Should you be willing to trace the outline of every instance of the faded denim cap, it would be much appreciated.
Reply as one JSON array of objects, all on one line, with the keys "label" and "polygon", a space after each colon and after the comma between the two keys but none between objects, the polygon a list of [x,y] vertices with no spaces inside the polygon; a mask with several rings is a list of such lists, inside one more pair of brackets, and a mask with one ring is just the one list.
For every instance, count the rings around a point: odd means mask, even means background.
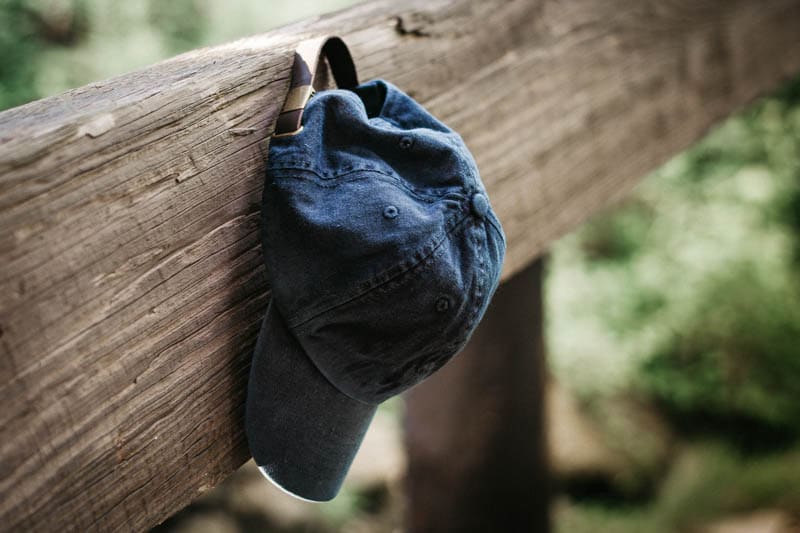
[{"label": "faded denim cap", "polygon": [[426,379],[462,349],[484,313],[499,282],[505,250],[505,235],[491,206],[474,161],[461,137],[392,84],[378,79],[353,88],[321,91],[308,101],[300,133],[271,139],[262,208],[263,248],[272,294],[253,357],[246,408],[246,430],[251,452],[262,473],[288,493],[306,500],[325,501],[336,496],[379,403]]}]

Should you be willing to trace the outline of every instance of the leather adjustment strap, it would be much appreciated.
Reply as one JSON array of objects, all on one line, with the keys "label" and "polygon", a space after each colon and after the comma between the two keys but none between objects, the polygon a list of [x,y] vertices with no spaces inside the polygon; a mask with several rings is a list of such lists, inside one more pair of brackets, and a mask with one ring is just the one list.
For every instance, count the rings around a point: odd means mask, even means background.
[{"label": "leather adjustment strap", "polygon": [[315,86],[316,75],[320,60],[324,57],[328,63],[338,88],[351,89],[358,85],[358,81],[355,66],[347,46],[341,38],[333,36],[324,36],[303,41],[298,45],[294,55],[294,62],[292,67],[290,87],[283,106],[277,120],[273,137],[288,136],[298,134],[302,129],[302,115],[308,101],[317,89],[323,89]]}]

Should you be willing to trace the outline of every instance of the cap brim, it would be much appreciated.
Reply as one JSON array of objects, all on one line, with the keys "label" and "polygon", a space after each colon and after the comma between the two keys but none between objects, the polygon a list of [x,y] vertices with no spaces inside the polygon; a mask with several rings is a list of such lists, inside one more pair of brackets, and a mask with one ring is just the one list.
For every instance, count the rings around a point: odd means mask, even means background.
[{"label": "cap brim", "polygon": [[336,496],[378,406],[357,401],[342,393],[329,382],[316,367],[290,332],[276,307],[270,303],[260,331],[252,363],[247,394],[245,425],[251,453],[261,472],[281,489],[298,498],[313,501],[327,501]]}]

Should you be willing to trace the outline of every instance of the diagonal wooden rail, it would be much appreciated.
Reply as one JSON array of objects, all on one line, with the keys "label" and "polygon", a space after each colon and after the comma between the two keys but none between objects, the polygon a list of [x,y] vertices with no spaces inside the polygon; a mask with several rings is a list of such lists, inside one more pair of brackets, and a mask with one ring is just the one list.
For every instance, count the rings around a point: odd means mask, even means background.
[{"label": "diagonal wooden rail", "polygon": [[626,193],[640,176],[697,139],[714,123],[800,69],[800,2],[793,0],[566,0],[412,0],[400,3],[381,0],[230,44],[188,53],[149,68],[0,113],[0,505],[0,529],[142,529],[157,523],[227,476],[247,459],[241,420],[249,356],[268,294],[263,277],[257,231],[265,144],[287,88],[292,46],[301,38],[328,32],[342,35],[351,46],[363,78],[385,77],[410,93],[462,134],[474,153],[509,238],[505,278],[529,265],[551,241]]}]

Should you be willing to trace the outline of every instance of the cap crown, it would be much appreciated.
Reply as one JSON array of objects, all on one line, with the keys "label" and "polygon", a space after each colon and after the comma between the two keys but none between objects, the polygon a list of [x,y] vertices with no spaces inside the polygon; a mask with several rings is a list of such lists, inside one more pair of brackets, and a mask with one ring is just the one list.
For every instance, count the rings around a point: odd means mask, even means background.
[{"label": "cap crown", "polygon": [[377,403],[423,380],[461,349],[484,312],[498,282],[506,243],[500,224],[489,205],[473,159],[460,137],[394,86],[380,79],[354,89],[323,91],[310,100],[305,110],[303,130],[295,136],[274,138],[270,147],[263,211],[263,237],[273,301],[308,356],[331,383],[348,396],[367,403]]}]

